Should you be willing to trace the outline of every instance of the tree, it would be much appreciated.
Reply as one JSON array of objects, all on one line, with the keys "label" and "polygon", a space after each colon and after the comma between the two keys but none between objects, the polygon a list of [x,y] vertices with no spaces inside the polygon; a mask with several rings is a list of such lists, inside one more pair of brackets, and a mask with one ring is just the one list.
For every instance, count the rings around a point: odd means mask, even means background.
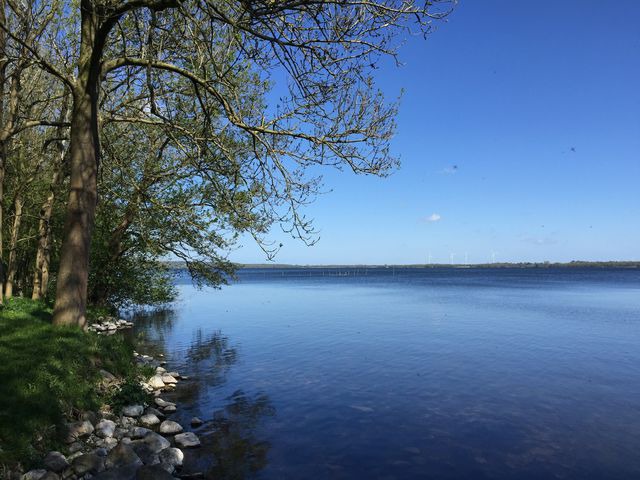
[{"label": "tree", "polygon": [[[185,151],[201,164],[200,174],[215,173],[221,160],[238,173],[233,185],[262,221],[257,230],[246,226],[258,236],[267,222],[284,222],[293,234],[304,239],[314,238],[311,223],[298,211],[315,193],[319,180],[306,173],[315,165],[328,165],[374,175],[385,175],[397,164],[387,148],[394,129],[395,103],[387,104],[373,82],[372,73],[382,56],[394,56],[400,33],[414,30],[426,35],[431,29],[431,20],[445,17],[452,2],[426,2],[423,6],[412,0],[254,0],[91,0],[46,2],[31,0],[27,9],[21,0],[6,0],[14,16],[40,26],[44,19],[63,19],[50,24],[39,38],[19,38],[3,23],[0,28],[29,52],[32,60],[70,89],[73,100],[70,122],[70,189],[58,276],[54,323],[84,326],[91,239],[98,197],[97,174],[100,161],[100,120],[153,126],[166,133],[175,152]],[[253,88],[247,89],[242,80],[250,79]]]}]

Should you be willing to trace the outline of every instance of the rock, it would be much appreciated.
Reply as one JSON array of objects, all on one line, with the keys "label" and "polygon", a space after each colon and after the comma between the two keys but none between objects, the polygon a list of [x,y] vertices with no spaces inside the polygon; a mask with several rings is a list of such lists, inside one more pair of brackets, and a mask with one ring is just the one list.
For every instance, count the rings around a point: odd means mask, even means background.
[{"label": "rock", "polygon": [[105,465],[108,469],[120,467],[128,465],[136,465],[141,466],[142,462],[131,446],[126,444],[121,443],[111,450],[107,456]]},{"label": "rock", "polygon": [[146,465],[137,470],[136,480],[173,480],[173,476],[161,467],[157,465]]},{"label": "rock", "polygon": [[115,382],[117,379],[114,375],[109,372],[105,370],[102,369],[98,371],[101,377],[102,377],[104,381],[108,383]]},{"label": "rock", "polygon": [[142,405],[130,405],[122,408],[122,414],[127,417],[138,417],[143,414],[144,409]]},{"label": "rock", "polygon": [[153,388],[155,389],[159,389],[165,387],[165,384],[161,375],[157,374],[155,375],[149,379],[147,383]]},{"label": "rock", "polygon": [[174,421],[168,420],[164,420],[160,425],[159,429],[160,433],[167,435],[172,435],[183,432],[183,427],[178,423]]},{"label": "rock", "polygon": [[180,449],[172,447],[162,450],[158,455],[161,466],[171,468],[164,468],[172,474],[176,467],[182,466],[184,458],[184,453]]},{"label": "rock", "polygon": [[67,459],[63,454],[57,451],[50,451],[46,456],[43,461],[43,465],[49,470],[56,472],[60,472],[69,466]]},{"label": "rock", "polygon": [[192,427],[196,427],[200,426],[204,423],[201,419],[197,417],[193,417],[190,422]]},{"label": "rock", "polygon": [[60,476],[56,473],[49,471],[44,476],[39,479],[41,480],[60,480]]},{"label": "rock", "polygon": [[170,446],[170,442],[165,438],[158,434],[151,431],[141,439],[133,441],[132,444],[134,446],[134,450],[137,445],[144,445],[149,447],[153,453],[158,453],[162,450]]},{"label": "rock", "polygon": [[133,439],[139,439],[143,438],[148,434],[153,432],[147,428],[141,427],[133,427],[129,432],[129,436]]},{"label": "rock", "polygon": [[111,437],[114,435],[116,427],[116,423],[110,420],[103,419],[96,425],[95,429],[95,433],[98,437],[105,438]]},{"label": "rock", "polygon": [[90,435],[94,430],[94,428],[90,421],[86,420],[70,423],[66,425],[67,431],[66,443],[73,443],[78,439]]},{"label": "rock", "polygon": [[35,470],[31,470],[27,472],[21,476],[21,480],[40,480],[47,474],[47,470],[41,469],[37,469]]},{"label": "rock", "polygon": [[160,366],[156,368],[156,373],[162,375],[164,373],[166,373],[166,369],[162,367],[160,367]]},{"label": "rock", "polygon": [[131,417],[124,416],[119,418],[119,423],[123,428],[127,429],[136,425],[137,423],[136,419],[133,417]]},{"label": "rock", "polygon": [[83,449],[83,444],[80,442],[75,442],[70,445],[69,444],[68,450],[71,454],[75,453]]},{"label": "rock", "polygon": [[181,377],[181,376],[178,372],[174,371],[170,372],[168,372],[168,376],[169,375],[177,379],[180,379]]},{"label": "rock", "polygon": [[147,414],[152,414],[161,419],[165,418],[165,415],[159,410],[152,407],[150,407],[145,410],[146,415]]},{"label": "rock", "polygon": [[89,421],[93,425],[95,426],[96,424],[100,419],[100,417],[96,412],[92,411],[86,411],[84,412],[83,412],[80,419],[84,421],[85,420]]},{"label": "rock", "polygon": [[126,465],[124,466],[115,468],[101,473],[93,477],[96,480],[136,480],[136,473],[139,467],[136,465]]},{"label": "rock", "polygon": [[101,441],[100,446],[108,450],[110,450],[115,447],[118,443],[117,439],[112,437],[108,437]]},{"label": "rock", "polygon": [[166,401],[163,399],[158,397],[154,399],[155,404],[159,407],[164,409],[165,408],[169,406],[176,406],[176,404],[171,402]]},{"label": "rock", "polygon": [[105,459],[93,453],[88,454],[84,454],[74,459],[72,463],[72,467],[76,474],[80,476],[84,475],[88,473],[94,474],[102,472],[104,469]]},{"label": "rock", "polygon": [[160,423],[160,419],[155,415],[150,413],[149,413],[142,415],[139,419],[139,423],[144,427],[151,427],[156,425]]},{"label": "rock", "polygon": [[166,373],[162,375],[161,379],[162,381],[165,385],[170,384],[176,384],[178,383],[176,379],[171,375]]},{"label": "rock", "polygon": [[107,456],[109,452],[108,448],[100,447],[96,449],[95,448],[94,453],[97,455],[101,457],[107,457]]},{"label": "rock", "polygon": [[166,413],[172,413],[176,411],[177,409],[178,408],[174,405],[169,405],[166,407],[164,407],[163,411]]},{"label": "rock", "polygon": [[190,448],[199,447],[201,443],[198,437],[192,432],[187,432],[178,434],[173,438],[177,446],[181,448]]}]

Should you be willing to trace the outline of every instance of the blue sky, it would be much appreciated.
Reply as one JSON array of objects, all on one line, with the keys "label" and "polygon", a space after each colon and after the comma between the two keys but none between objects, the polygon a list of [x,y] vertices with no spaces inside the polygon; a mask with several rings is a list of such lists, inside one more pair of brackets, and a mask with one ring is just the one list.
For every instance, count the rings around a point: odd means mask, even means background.
[{"label": "blue sky", "polygon": [[[317,264],[343,263],[376,264],[425,263],[430,252],[433,263],[448,263],[453,252],[455,261],[488,262],[494,253],[497,261],[640,260],[640,1],[629,0],[606,3],[582,0],[540,3],[503,0],[461,0],[452,16],[425,40],[411,37],[400,51],[403,68],[387,66],[378,70],[378,84],[391,99],[405,89],[392,148],[403,166],[389,178],[362,177],[330,170],[324,171],[325,187],[332,190],[305,210],[320,231],[320,241],[310,248],[274,229],[270,239],[285,244],[275,260],[280,263]],[[241,247],[230,256],[233,260],[250,263],[265,262],[265,257],[250,239],[243,239]]]}]

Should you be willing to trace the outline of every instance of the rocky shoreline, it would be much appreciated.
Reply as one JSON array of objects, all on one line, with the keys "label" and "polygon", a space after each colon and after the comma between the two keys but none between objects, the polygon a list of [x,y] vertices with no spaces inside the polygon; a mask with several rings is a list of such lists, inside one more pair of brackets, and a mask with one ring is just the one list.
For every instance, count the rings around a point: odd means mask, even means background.
[{"label": "rocky shoreline", "polygon": [[[155,374],[139,385],[154,398],[149,404],[127,404],[114,413],[109,405],[96,412],[85,412],[79,420],[65,424],[66,455],[58,451],[50,451],[42,461],[44,468],[27,471],[19,478],[26,480],[151,480],[205,478],[202,473],[180,474],[184,458],[183,449],[200,447],[200,440],[194,432],[188,431],[180,424],[168,418],[177,411],[177,405],[162,398],[163,393],[175,389],[180,380],[187,379],[176,372],[167,371],[165,362],[134,351],[134,361],[140,365],[155,368]],[[107,327],[93,328],[96,333],[110,333],[130,326],[129,322],[107,320],[114,328]],[[118,388],[120,380],[105,370],[101,371],[103,388]],[[193,418],[190,426],[194,428],[204,424],[199,418]]]}]

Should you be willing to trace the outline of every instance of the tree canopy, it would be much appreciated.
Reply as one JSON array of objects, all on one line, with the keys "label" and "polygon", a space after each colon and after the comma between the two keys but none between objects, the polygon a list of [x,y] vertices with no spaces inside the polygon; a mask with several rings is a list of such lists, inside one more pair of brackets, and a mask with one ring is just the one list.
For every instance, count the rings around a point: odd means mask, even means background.
[{"label": "tree canopy", "polygon": [[[405,35],[430,33],[433,21],[445,18],[454,1],[376,0],[235,0],[0,0],[0,80],[2,87],[0,138],[0,181],[25,157],[40,191],[30,209],[42,208],[26,222],[34,233],[36,258],[34,281],[22,281],[23,287],[42,285],[42,264],[57,263],[55,323],[83,325],[88,294],[93,300],[124,299],[123,278],[147,274],[149,289],[133,289],[135,302],[170,297],[170,285],[154,280],[161,257],[184,259],[197,282],[219,283],[232,268],[225,256],[239,234],[248,233],[260,243],[268,257],[278,250],[265,236],[274,223],[307,242],[317,239],[313,226],[301,207],[312,201],[320,186],[317,166],[343,168],[359,173],[386,176],[398,165],[390,150],[398,102],[387,102],[375,84],[375,70],[385,56],[393,60]],[[14,201],[12,219],[25,217]],[[8,261],[7,276],[17,268]],[[14,186],[8,196],[20,196]]]}]

